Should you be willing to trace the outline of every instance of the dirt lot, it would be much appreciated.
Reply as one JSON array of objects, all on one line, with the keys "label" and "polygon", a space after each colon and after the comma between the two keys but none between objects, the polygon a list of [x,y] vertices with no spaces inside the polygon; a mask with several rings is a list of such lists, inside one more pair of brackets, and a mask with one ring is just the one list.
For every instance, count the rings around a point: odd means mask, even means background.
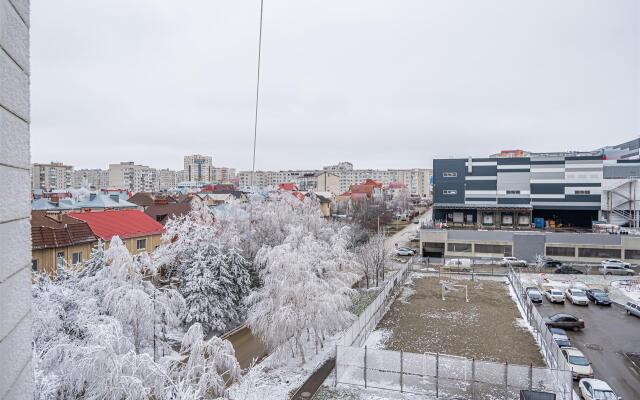
[{"label": "dirt lot", "polygon": [[391,331],[390,335],[383,348],[399,351],[400,350],[417,353],[427,352],[448,354],[489,361],[526,365],[544,366],[544,362],[534,339],[527,329],[517,325],[520,314],[515,303],[510,297],[507,284],[499,281],[487,280],[471,281],[467,278],[462,278],[456,283],[468,285],[469,303],[465,302],[463,291],[453,293],[443,302],[441,295],[440,278],[414,274],[413,279],[392,306],[378,326],[378,330]]}]

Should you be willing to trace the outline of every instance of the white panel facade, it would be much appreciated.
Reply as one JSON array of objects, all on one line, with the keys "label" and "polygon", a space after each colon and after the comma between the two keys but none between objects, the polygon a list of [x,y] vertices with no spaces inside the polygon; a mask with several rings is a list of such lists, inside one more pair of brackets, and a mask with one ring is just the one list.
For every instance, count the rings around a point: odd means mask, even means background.
[{"label": "white panel facade", "polygon": [[0,0],[0,180],[4,187],[0,200],[0,295],[0,399],[33,399],[33,375],[31,363],[31,280],[30,263],[31,245],[29,217],[30,211],[29,98],[29,39],[28,34],[29,4],[28,0]]}]

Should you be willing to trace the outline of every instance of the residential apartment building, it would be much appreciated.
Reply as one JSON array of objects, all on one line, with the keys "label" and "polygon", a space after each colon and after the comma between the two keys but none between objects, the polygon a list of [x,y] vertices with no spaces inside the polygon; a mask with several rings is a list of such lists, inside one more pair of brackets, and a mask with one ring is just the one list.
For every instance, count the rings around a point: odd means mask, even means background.
[{"label": "residential apartment building", "polygon": [[151,192],[155,190],[157,186],[157,170],[143,165],[138,165],[131,161],[129,162],[121,162],[117,164],[109,164],[109,187],[128,190],[134,193],[139,192]]},{"label": "residential apartment building", "polygon": [[236,177],[236,171],[234,168],[222,167],[213,167],[212,172],[212,181],[220,183],[229,182],[233,181]]},{"label": "residential apartment building", "polygon": [[186,174],[186,181],[197,182],[211,182],[213,179],[213,169],[212,156],[197,155],[190,155],[184,156],[184,170]]},{"label": "residential apartment building", "polygon": [[73,188],[80,188],[87,184],[86,188],[92,188],[96,190],[104,189],[109,187],[109,171],[101,169],[81,169],[73,171]]},{"label": "residential apartment building", "polygon": [[73,171],[73,167],[59,162],[52,162],[47,164],[35,163],[31,166],[32,189],[42,189],[46,191],[67,189],[73,187],[74,180]]},{"label": "residential apartment building", "polygon": [[338,175],[330,172],[323,171],[301,175],[293,181],[297,186],[299,190],[304,191],[325,192],[329,192],[334,195],[340,194],[340,179]]},{"label": "residential apartment building", "polygon": [[[376,170],[372,169],[364,170],[354,170],[351,162],[342,162],[335,165],[324,167],[322,171],[310,170],[266,171],[256,171],[253,177],[253,185],[259,188],[276,187],[281,183],[294,182],[301,188],[306,186],[305,180],[312,179],[316,175],[320,176],[324,172],[337,176],[339,183],[336,190],[332,185],[331,192],[335,191],[335,194],[347,192],[352,185],[358,184],[369,179],[375,180],[382,183],[386,186],[393,182],[399,182],[405,185],[411,194],[427,197],[431,196],[430,182],[432,173],[432,169],[404,169]],[[252,186],[252,171],[241,171],[238,175],[240,188],[247,188]],[[332,182],[334,178],[328,178]]]},{"label": "residential apartment building", "polygon": [[0,297],[2,302],[0,309],[0,399],[23,400],[33,399],[32,332],[30,249],[30,210],[29,206],[30,188],[30,161],[29,132],[30,110],[29,85],[30,66],[29,59],[29,0],[0,0],[0,180],[3,184],[3,189],[0,193],[0,238]]},{"label": "residential apartment building", "polygon": [[157,169],[157,185],[155,189],[158,191],[165,191],[175,189],[178,182],[177,177],[177,172],[169,169]]}]

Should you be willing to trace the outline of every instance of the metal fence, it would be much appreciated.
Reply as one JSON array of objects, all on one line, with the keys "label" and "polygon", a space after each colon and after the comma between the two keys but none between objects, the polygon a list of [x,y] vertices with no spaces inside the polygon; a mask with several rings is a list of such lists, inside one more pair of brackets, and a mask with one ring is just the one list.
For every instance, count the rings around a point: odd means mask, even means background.
[{"label": "metal fence", "polygon": [[538,367],[497,363],[441,354],[426,353],[422,354],[397,351],[368,349],[361,347],[383,317],[389,304],[412,270],[412,266],[409,262],[403,266],[385,286],[376,298],[337,342],[336,353],[335,383],[390,390],[425,395],[445,399],[518,399],[520,390],[538,390],[556,393],[558,399],[572,400],[572,377],[571,370],[540,315],[526,295],[521,281],[513,268],[503,268],[513,288],[540,345],[548,367]]},{"label": "metal fence", "polygon": [[386,307],[393,299],[392,295],[398,287],[402,286],[412,269],[412,262],[408,262],[397,271],[392,278],[387,281],[384,287],[373,302],[362,312],[358,318],[344,333],[337,341],[337,346],[361,346],[364,342],[369,334],[374,330],[386,312]]},{"label": "metal fence", "polygon": [[356,347],[338,346],[336,361],[336,383],[425,395],[445,399],[518,399],[520,390],[537,390],[555,393],[559,399],[572,399],[572,382],[570,372],[561,370],[483,361],[448,355],[428,353],[423,354],[371,349]]},{"label": "metal fence", "polygon": [[557,369],[571,371],[571,367],[563,356],[559,347],[553,338],[552,334],[546,325],[543,318],[540,314],[535,306],[530,300],[526,293],[525,288],[517,272],[513,268],[509,268],[508,273],[508,279],[515,292],[519,303],[523,310],[528,322],[533,328],[535,337],[540,345],[546,361],[549,366]]}]

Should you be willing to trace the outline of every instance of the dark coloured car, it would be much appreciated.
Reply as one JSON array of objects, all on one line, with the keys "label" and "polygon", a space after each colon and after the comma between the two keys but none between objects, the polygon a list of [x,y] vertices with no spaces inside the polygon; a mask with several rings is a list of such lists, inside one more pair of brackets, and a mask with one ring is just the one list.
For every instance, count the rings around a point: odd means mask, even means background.
[{"label": "dark coloured car", "polygon": [[556,274],[583,274],[584,272],[572,267],[568,266],[560,266],[562,267],[556,269],[553,273]]},{"label": "dark coloured car", "polygon": [[589,300],[593,301],[596,305],[600,305],[611,306],[612,302],[608,296],[604,291],[600,289],[595,288],[586,290],[586,295]]},{"label": "dark coloured car", "polygon": [[571,347],[571,343],[569,338],[565,330],[560,328],[549,328],[549,329],[553,336],[553,338],[557,345],[562,348],[563,347]]},{"label": "dark coloured car", "polygon": [[550,257],[544,256],[543,256],[538,259],[538,262],[541,266],[546,267],[553,268],[557,268],[562,266],[562,262],[558,260],[555,260]]},{"label": "dark coloured car", "polygon": [[532,303],[541,303],[543,302],[543,298],[542,294],[538,288],[536,287],[528,287],[524,290]]},{"label": "dark coloured car", "polygon": [[553,328],[571,329],[576,330],[583,329],[585,326],[584,320],[576,317],[570,314],[562,313],[557,313],[543,319],[548,327]]}]

